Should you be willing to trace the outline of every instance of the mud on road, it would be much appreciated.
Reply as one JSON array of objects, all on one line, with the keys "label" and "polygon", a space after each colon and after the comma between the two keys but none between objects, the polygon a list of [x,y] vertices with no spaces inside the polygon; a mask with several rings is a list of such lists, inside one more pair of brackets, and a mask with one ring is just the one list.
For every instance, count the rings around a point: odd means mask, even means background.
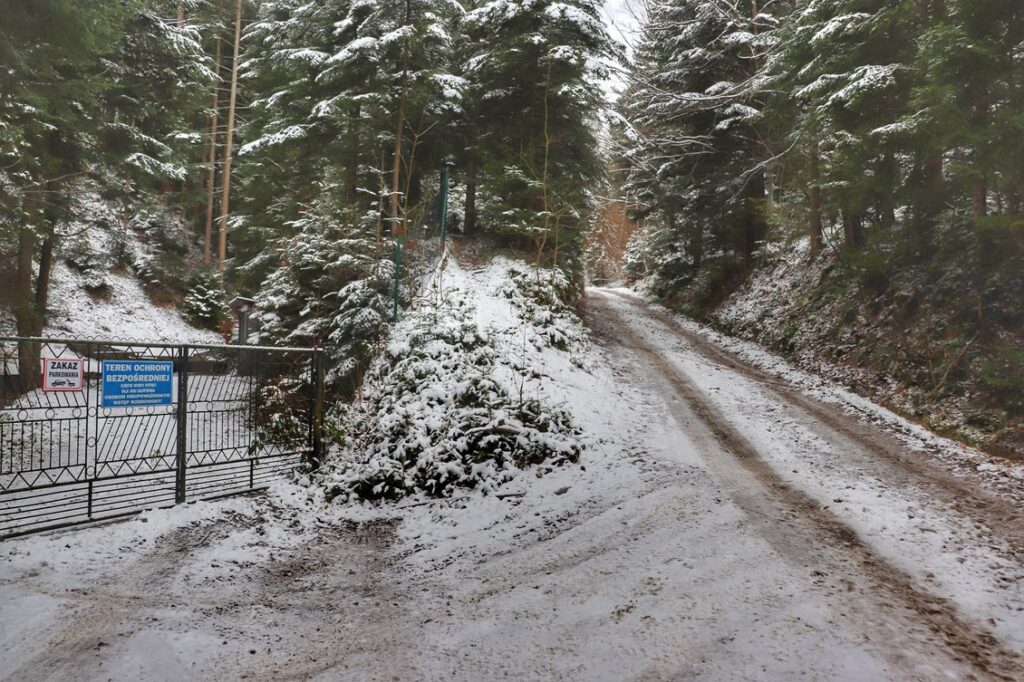
[{"label": "mud on road", "polygon": [[819,565],[818,571],[839,579],[858,597],[847,607],[860,612],[863,624],[874,630],[882,621],[892,623],[888,636],[900,641],[900,647],[918,648],[923,654],[937,646],[947,649],[954,660],[966,662],[979,677],[1012,680],[1024,678],[1024,655],[999,641],[980,619],[965,618],[952,600],[933,594],[862,539],[839,514],[783,478],[736,425],[660,346],[651,343],[636,327],[636,317],[655,323],[679,338],[703,358],[754,381],[768,394],[798,413],[800,423],[831,439],[851,461],[930,496],[949,512],[968,517],[979,526],[978,544],[996,548],[1003,556],[1021,566],[1024,555],[1024,518],[1016,504],[941,470],[935,463],[921,462],[921,453],[912,453],[893,436],[819,402],[761,370],[751,366],[627,292],[599,290],[588,298],[589,321],[595,331],[614,353],[639,356],[638,369],[665,393],[674,415],[690,433],[703,428],[714,444],[705,451],[704,459],[729,490],[736,503],[755,518],[786,519],[786,524],[767,523],[762,534],[783,552],[800,557],[812,557]]},{"label": "mud on road", "polygon": [[378,509],[310,503],[308,489],[291,486],[263,497],[181,507],[106,527],[27,538],[0,546],[0,678],[12,680],[348,680],[362,682],[532,680],[852,680],[1023,679],[1024,609],[1019,513],[1012,490],[991,489],[940,465],[883,429],[847,415],[727,353],[701,334],[630,297],[594,290],[587,315],[596,341],[588,358],[552,361],[546,391],[572,411],[589,441],[579,466],[529,469],[494,496],[471,492],[442,501],[420,500]]}]

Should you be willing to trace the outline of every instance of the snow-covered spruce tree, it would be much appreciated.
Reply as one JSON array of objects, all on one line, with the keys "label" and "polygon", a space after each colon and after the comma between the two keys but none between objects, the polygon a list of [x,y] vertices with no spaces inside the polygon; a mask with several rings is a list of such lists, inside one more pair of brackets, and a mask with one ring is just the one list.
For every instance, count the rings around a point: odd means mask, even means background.
[{"label": "snow-covered spruce tree", "polygon": [[316,205],[303,217],[288,227],[296,233],[279,241],[275,253],[278,264],[266,279],[258,293],[256,318],[261,325],[261,337],[265,342],[307,346],[321,346],[327,349],[329,364],[327,379],[330,386],[341,396],[351,395],[359,383],[363,371],[387,330],[392,301],[393,266],[386,251],[379,247],[371,231],[348,213],[332,205]]},{"label": "snow-covered spruce tree", "polygon": [[[257,94],[251,120],[240,132],[245,139],[239,168],[241,209],[235,219],[241,237],[236,241],[245,280],[255,285],[268,266],[263,246],[284,235],[306,206],[322,198],[362,214],[375,209],[390,217],[390,198],[396,188],[400,215],[421,201],[424,178],[433,178],[455,136],[447,121],[456,119],[461,98],[461,79],[451,74],[452,33],[462,13],[458,4],[429,3],[418,0],[370,3],[339,0],[317,3],[284,0],[263,5],[259,20],[249,31],[244,82]],[[374,219],[378,239],[388,233],[391,221]],[[396,151],[400,160],[396,179]]]},{"label": "snow-covered spruce tree", "polygon": [[[67,220],[73,193],[87,175],[120,196],[168,193],[170,183],[184,178],[183,166],[193,139],[189,134],[188,119],[197,108],[190,105],[190,91],[209,74],[195,32],[169,18],[166,0],[27,3],[5,0],[0,6],[0,146],[0,226],[17,253],[14,306],[18,334],[38,335],[44,326],[50,274],[59,251],[60,225]],[[36,363],[29,346],[21,349],[28,377]]]},{"label": "snow-covered spruce tree", "polygon": [[132,170],[136,182],[147,183],[183,182],[190,175],[192,163],[199,160],[202,137],[192,126],[206,106],[205,93],[214,76],[202,44],[200,26],[180,24],[174,19],[177,0],[150,0],[136,3],[136,9],[125,24],[123,37],[112,60],[108,61],[105,75],[110,85],[103,92],[104,107],[116,116],[106,116],[101,131],[101,141],[108,152],[121,155],[127,167]]},{"label": "snow-covered spruce tree", "polygon": [[[336,459],[321,475],[329,497],[368,499],[394,499],[421,492],[431,496],[448,496],[458,487],[492,491],[525,467],[544,463],[552,466],[577,461],[582,451],[581,434],[568,413],[535,397],[516,391],[511,382],[502,379],[522,369],[511,367],[487,332],[478,328],[467,300],[450,299],[419,309],[399,325],[383,357],[373,366],[359,399],[350,406],[339,406],[346,426],[346,457]],[[545,287],[532,276],[523,279],[535,285],[534,295]],[[550,289],[540,297],[548,300],[558,295]],[[515,300],[529,298],[531,294],[519,294]],[[560,272],[554,279],[566,284]],[[550,326],[542,319],[538,329]]]},{"label": "snow-covered spruce tree", "polygon": [[[969,215],[966,227],[975,233],[980,252],[985,259],[999,260],[999,243],[1012,242],[1012,231],[1020,229],[1024,182],[1024,87],[1024,60],[1021,55],[1024,44],[1024,4],[1012,0],[951,0],[922,9],[927,20],[914,66],[920,77],[912,102],[911,113],[895,127],[920,144],[926,143],[934,149],[956,150],[946,174],[957,204]],[[990,199],[994,193],[1004,190],[1011,204],[1005,212],[1017,219],[991,215]]]},{"label": "snow-covered spruce tree", "polygon": [[474,159],[482,165],[477,171],[481,193],[480,219],[485,229],[511,238],[532,250],[540,261],[565,265],[578,260],[588,203],[587,188],[603,171],[594,132],[597,116],[603,101],[599,83],[606,75],[605,61],[617,57],[600,16],[600,3],[590,0],[497,0],[480,4],[465,17],[470,56],[464,67],[471,116],[467,124],[473,132],[474,145],[487,153]]},{"label": "snow-covered spruce tree", "polygon": [[780,103],[795,102],[797,109],[782,108],[797,122],[790,139],[795,153],[794,175],[807,187],[813,249],[820,250],[822,213],[836,215],[841,219],[847,248],[858,248],[864,244],[866,223],[890,228],[896,221],[897,195],[893,188],[902,185],[906,158],[890,125],[904,112],[913,82],[912,63],[918,20],[915,3],[892,3],[879,0],[822,0],[802,3],[785,35],[786,51],[773,66],[782,85]]},{"label": "snow-covered spruce tree", "polygon": [[699,0],[659,0],[650,4],[630,87],[622,101],[623,118],[629,123],[621,134],[625,148],[621,154],[631,169],[624,191],[640,203],[639,217],[651,216],[662,224],[645,233],[659,240],[658,274],[667,282],[685,280],[706,265],[728,274],[738,258],[746,267],[768,231],[765,216],[767,146],[763,142],[765,63],[776,46],[780,18],[769,13],[772,2],[761,8],[757,2],[718,3]]},{"label": "snow-covered spruce tree", "polygon": [[227,297],[219,274],[209,270],[195,272],[192,277],[182,307],[185,316],[198,326],[217,331],[229,314],[227,307]]}]

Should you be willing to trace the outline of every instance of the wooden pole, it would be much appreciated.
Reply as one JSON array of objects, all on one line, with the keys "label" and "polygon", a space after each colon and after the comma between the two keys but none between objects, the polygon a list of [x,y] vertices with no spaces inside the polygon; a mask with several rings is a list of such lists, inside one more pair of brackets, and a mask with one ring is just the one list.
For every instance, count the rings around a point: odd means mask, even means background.
[{"label": "wooden pole", "polygon": [[229,106],[224,159],[224,165],[219,228],[218,267],[223,270],[226,257],[227,231],[227,223],[230,200],[230,189],[233,143],[237,93],[238,65],[240,46],[242,17],[244,0],[238,0],[236,10],[234,44],[229,102]]},{"label": "wooden pole", "polygon": [[214,85],[212,112],[210,130],[210,141],[208,159],[208,191],[204,237],[203,263],[208,266],[212,260],[212,242],[214,211],[215,207],[217,132],[219,120],[219,94],[221,83],[220,71],[221,65],[221,39],[218,35],[216,42],[215,70],[216,78]]}]

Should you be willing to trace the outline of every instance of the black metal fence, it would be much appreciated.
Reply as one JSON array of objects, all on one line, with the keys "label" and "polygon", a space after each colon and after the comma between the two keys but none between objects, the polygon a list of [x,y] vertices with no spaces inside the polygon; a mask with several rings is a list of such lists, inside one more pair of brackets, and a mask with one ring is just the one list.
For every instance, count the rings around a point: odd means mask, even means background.
[{"label": "black metal fence", "polygon": [[321,457],[324,372],[323,352],[317,349],[117,342],[65,339],[0,338],[0,538],[131,514],[141,510],[259,489],[303,465],[316,467]]}]

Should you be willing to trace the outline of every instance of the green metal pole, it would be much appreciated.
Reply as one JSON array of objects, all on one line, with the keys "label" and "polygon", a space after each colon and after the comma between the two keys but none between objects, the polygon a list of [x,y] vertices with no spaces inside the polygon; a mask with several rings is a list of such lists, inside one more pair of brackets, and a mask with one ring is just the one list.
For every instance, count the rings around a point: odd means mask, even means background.
[{"label": "green metal pole", "polygon": [[448,206],[449,184],[449,175],[450,163],[445,163],[442,168],[441,175],[440,202],[440,237],[442,249],[445,243],[446,235]]},{"label": "green metal pole", "polygon": [[402,248],[400,242],[396,240],[394,244],[394,256],[395,272],[394,285],[392,322],[398,322],[398,313],[400,289],[401,269],[401,254]]}]

